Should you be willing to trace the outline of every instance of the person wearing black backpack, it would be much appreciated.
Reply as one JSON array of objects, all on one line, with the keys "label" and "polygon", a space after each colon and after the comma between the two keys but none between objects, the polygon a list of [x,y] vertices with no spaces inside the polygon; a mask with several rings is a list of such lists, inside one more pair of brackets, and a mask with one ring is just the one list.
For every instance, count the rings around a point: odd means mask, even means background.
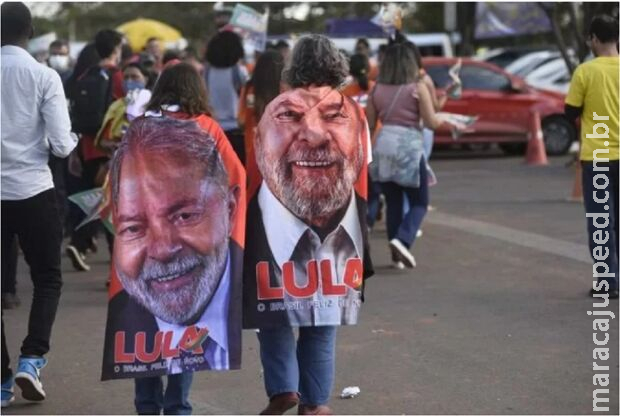
[{"label": "person wearing black backpack", "polygon": [[[113,101],[124,96],[122,71],[118,67],[120,62],[122,47],[122,35],[114,30],[106,29],[98,32],[95,36],[94,41],[95,47],[101,59],[98,65],[88,68],[83,74],[79,74],[68,92],[70,103],[70,111],[73,131],[80,134],[80,155],[82,163],[82,180],[83,190],[89,190],[102,185],[102,180],[109,159],[107,154],[96,147],[94,143],[94,139],[102,124],[105,115],[108,108]],[[93,222],[73,231],[66,252],[76,270],[85,271],[91,270],[85,260],[85,251],[93,246],[93,240],[99,226],[99,222]],[[113,240],[110,235],[106,235],[110,246]]]}]

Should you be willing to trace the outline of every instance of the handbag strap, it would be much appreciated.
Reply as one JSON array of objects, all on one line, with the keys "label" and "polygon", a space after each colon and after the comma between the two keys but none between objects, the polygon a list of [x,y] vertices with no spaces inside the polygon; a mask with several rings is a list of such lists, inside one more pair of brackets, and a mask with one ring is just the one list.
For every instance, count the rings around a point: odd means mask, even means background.
[{"label": "handbag strap", "polygon": [[395,95],[384,117],[384,120],[387,120],[392,111],[393,108],[402,90],[405,85],[403,84],[402,86],[401,84]]}]

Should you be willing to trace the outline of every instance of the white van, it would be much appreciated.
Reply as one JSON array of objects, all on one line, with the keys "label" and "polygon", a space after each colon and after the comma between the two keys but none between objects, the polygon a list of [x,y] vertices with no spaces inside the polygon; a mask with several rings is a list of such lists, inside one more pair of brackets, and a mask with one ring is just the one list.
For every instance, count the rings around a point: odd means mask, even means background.
[{"label": "white van", "polygon": [[[423,56],[454,57],[453,47],[448,34],[444,33],[426,33],[424,34],[405,34],[406,38],[415,43]],[[330,37],[337,47],[350,55],[354,54],[355,46],[359,37]],[[380,45],[389,43],[387,38],[366,38],[370,44],[371,52],[371,56],[376,56]],[[299,37],[303,36],[303,34],[289,37],[281,35],[268,37],[268,41],[276,41],[282,39],[286,41],[292,49]],[[254,62],[254,50],[252,46],[244,43],[246,62]]]},{"label": "white van", "polygon": [[[427,33],[423,34],[404,34],[408,39],[417,45],[420,51],[423,56],[453,57],[453,50],[449,35],[445,33]],[[345,38],[329,37],[335,43],[338,48],[343,50],[350,54],[354,54],[355,44],[359,38]],[[387,38],[367,38],[373,55],[377,53],[379,46],[388,42]]]}]

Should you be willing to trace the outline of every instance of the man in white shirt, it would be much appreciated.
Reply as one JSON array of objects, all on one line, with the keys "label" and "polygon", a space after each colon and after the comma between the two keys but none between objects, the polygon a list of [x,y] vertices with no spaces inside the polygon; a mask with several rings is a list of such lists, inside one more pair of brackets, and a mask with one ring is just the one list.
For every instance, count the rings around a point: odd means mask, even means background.
[{"label": "man in white shirt", "polygon": [[[2,257],[16,235],[30,269],[34,289],[27,336],[24,340],[14,381],[22,390],[24,399],[36,401],[45,400],[45,394],[39,378],[39,373],[48,361],[43,357],[49,350],[49,342],[58,304],[62,283],[60,267],[60,254],[62,230],[52,178],[48,164],[49,154],[66,158],[77,144],[77,138],[72,132],[62,84],[59,76],[54,70],[36,62],[25,49],[33,33],[30,11],[23,3],[4,2],[1,7],[2,36],[1,61],[1,122],[2,126],[1,139],[2,152],[1,165]],[[2,325],[2,407],[13,401],[13,379]]]}]

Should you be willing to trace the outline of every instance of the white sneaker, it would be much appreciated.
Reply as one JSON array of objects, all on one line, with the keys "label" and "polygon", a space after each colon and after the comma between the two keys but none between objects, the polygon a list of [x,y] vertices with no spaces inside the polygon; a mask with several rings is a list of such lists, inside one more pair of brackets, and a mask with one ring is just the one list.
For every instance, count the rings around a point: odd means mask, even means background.
[{"label": "white sneaker", "polygon": [[418,238],[422,237],[423,233],[422,229],[418,229],[418,231],[416,233],[416,238]]},{"label": "white sneaker", "polygon": [[396,261],[392,263],[392,268],[399,270],[401,270],[405,269],[405,266],[403,262],[400,261]]},{"label": "white sneaker", "polygon": [[414,257],[404,245],[396,237],[389,242],[393,257],[403,262],[406,267],[411,268],[416,267],[416,262]]}]

